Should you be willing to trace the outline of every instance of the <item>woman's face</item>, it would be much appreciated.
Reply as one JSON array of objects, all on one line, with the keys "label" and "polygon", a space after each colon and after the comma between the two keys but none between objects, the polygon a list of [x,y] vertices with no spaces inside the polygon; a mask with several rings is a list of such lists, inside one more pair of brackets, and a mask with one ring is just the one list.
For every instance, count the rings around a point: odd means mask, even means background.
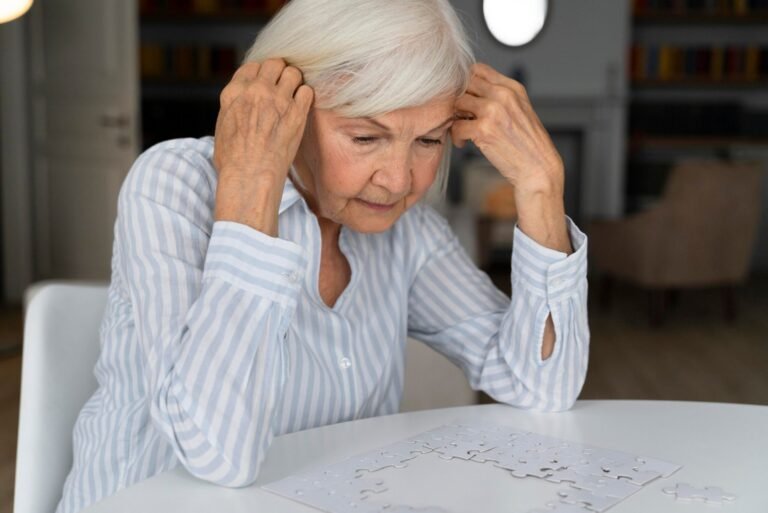
[{"label": "woman's face", "polygon": [[329,110],[312,108],[294,164],[303,185],[309,206],[318,216],[360,232],[372,233],[386,230],[409,208],[425,194],[435,179],[443,152],[450,141],[448,134],[453,118],[455,97],[435,100],[421,106],[396,110],[375,118],[344,118]]}]

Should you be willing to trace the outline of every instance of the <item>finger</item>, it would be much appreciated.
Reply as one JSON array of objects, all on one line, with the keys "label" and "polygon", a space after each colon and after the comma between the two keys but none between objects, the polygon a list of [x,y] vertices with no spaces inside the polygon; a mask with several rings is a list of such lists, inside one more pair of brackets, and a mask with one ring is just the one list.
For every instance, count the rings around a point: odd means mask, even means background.
[{"label": "finger", "polygon": [[476,96],[470,94],[466,94],[461,96],[455,101],[454,106],[455,110],[466,112],[471,114],[476,118],[482,117],[487,114],[490,108],[490,104],[494,101],[489,99]]},{"label": "finger", "polygon": [[506,101],[506,97],[509,93],[509,89],[507,87],[494,84],[479,76],[475,75],[471,80],[466,93],[479,97],[483,97],[502,102]]},{"label": "finger", "polygon": [[282,71],[277,84],[279,93],[285,97],[292,98],[297,88],[303,82],[303,76],[300,70],[293,66],[286,66]]},{"label": "finger", "polygon": [[274,58],[272,59],[268,59],[263,62],[258,72],[257,78],[265,81],[273,85],[277,83],[283,70],[287,64],[282,58]]},{"label": "finger", "polygon": [[490,66],[484,63],[478,62],[473,65],[472,68],[473,74],[477,75],[490,83],[503,86],[517,90],[524,89],[521,83],[500,73]]},{"label": "finger", "polygon": [[475,139],[477,134],[477,120],[455,120],[450,130],[451,139],[454,145],[462,149],[466,141]]},{"label": "finger", "polygon": [[295,101],[299,109],[299,111],[305,119],[313,102],[314,96],[314,91],[309,85],[303,84],[297,89],[295,96]]},{"label": "finger", "polygon": [[261,63],[257,61],[251,61],[243,64],[236,70],[232,77],[232,81],[238,80],[239,81],[249,81],[255,79],[261,66]]}]

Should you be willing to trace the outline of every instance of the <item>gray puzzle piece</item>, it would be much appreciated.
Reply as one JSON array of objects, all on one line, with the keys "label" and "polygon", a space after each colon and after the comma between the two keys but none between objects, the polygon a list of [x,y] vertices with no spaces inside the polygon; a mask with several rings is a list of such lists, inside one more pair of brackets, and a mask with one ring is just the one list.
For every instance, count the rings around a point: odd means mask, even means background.
[{"label": "gray puzzle piece", "polygon": [[379,511],[382,513],[451,513],[443,508],[435,507],[417,508],[404,505],[387,505]]},{"label": "gray puzzle piece", "polygon": [[393,453],[383,450],[363,456],[358,458],[354,458],[349,461],[349,465],[354,473],[358,474],[363,471],[375,472],[385,468],[405,468],[409,465],[407,462],[417,456],[409,456],[401,454]]},{"label": "gray puzzle piece", "polygon": [[625,479],[636,485],[644,485],[662,476],[659,472],[651,471],[639,470],[637,462],[629,462],[618,464],[612,463],[604,463],[603,469],[604,473],[604,477],[608,477],[616,479]]},{"label": "gray puzzle piece", "polygon": [[573,487],[589,491],[596,495],[602,496],[613,497],[620,499],[625,499],[640,490],[642,486],[633,484],[627,480],[607,478],[588,475],[581,476],[581,475],[574,473],[575,479],[571,485]]},{"label": "gray puzzle piece", "polygon": [[555,503],[547,503],[548,509],[538,509],[532,510],[528,513],[588,513],[588,510],[579,505],[565,503],[561,502]]},{"label": "gray puzzle piece", "polygon": [[565,469],[553,470],[552,474],[544,478],[546,480],[554,483],[558,483],[567,482],[574,483],[585,479],[586,478],[590,478],[599,479],[593,476],[588,476],[584,474],[579,474],[575,472],[569,468],[563,468]]},{"label": "gray puzzle piece", "polygon": [[404,461],[416,458],[422,454],[425,454],[433,451],[433,450],[415,442],[405,441],[392,444],[380,449],[394,455],[402,456]]},{"label": "gray puzzle piece", "polygon": [[572,466],[568,468],[577,473],[602,477],[608,477],[614,479],[622,478],[636,485],[644,485],[660,476],[659,472],[642,471],[638,470],[630,463],[616,463],[610,460],[601,459],[596,461],[590,461],[586,463]]},{"label": "gray puzzle piece", "polygon": [[535,460],[531,461],[521,460],[517,460],[517,462],[502,465],[497,463],[494,465],[500,468],[504,468],[510,472],[513,476],[518,478],[533,477],[544,478],[553,474],[553,470],[546,468],[546,464]]},{"label": "gray puzzle piece", "polygon": [[583,490],[574,488],[569,488],[564,490],[559,491],[558,494],[561,498],[561,502],[565,502],[580,505],[582,504],[595,511],[601,512],[620,502],[622,498],[603,496],[595,494],[587,490]]},{"label": "gray puzzle piece", "polygon": [[387,489],[383,481],[379,479],[360,478],[340,479],[334,475],[327,480],[323,479],[322,473],[319,472],[298,477],[290,477],[263,487],[268,490],[316,508],[335,513],[359,512],[366,513],[377,513],[382,508],[369,502],[366,500],[373,494],[381,493]]},{"label": "gray puzzle piece", "polygon": [[639,464],[637,468],[642,471],[648,471],[660,473],[664,477],[668,477],[680,469],[681,465],[643,456],[637,458]]},{"label": "gray puzzle piece", "polygon": [[676,496],[676,499],[685,500],[701,500],[710,503],[720,504],[726,501],[730,502],[736,499],[735,495],[725,492],[720,487],[711,487],[697,488],[685,483],[679,483],[673,488],[667,488],[663,489],[664,493]]}]

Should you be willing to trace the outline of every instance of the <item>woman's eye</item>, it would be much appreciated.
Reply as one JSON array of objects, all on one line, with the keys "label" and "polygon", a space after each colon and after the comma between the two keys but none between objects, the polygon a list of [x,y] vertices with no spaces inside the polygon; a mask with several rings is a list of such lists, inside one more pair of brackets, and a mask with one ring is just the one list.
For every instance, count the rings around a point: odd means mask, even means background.
[{"label": "woman's eye", "polygon": [[353,140],[355,143],[363,145],[373,143],[376,139],[376,137],[372,137],[368,136],[369,137],[353,137]]},{"label": "woman's eye", "polygon": [[419,140],[425,145],[428,146],[433,146],[442,144],[441,140],[437,139],[433,139],[423,138]]}]

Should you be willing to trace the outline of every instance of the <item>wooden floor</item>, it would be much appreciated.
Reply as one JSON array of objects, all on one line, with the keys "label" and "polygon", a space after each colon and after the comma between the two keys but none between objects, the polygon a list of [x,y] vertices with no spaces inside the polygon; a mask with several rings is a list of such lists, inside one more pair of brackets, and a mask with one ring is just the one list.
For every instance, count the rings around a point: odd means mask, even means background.
[{"label": "wooden floor", "polygon": [[680,293],[676,308],[669,312],[663,325],[655,328],[650,326],[648,311],[648,296],[642,291],[624,286],[610,312],[601,312],[594,294],[590,291],[590,328],[592,332],[588,376],[580,397],[584,399],[654,399],[744,403],[768,405],[768,279],[760,279],[751,287],[738,293],[739,317],[731,324],[724,320],[721,294],[717,291],[705,290]]},{"label": "wooden floor", "polygon": [[[596,305],[595,288],[590,282],[590,316],[591,344],[589,372],[581,397],[585,399],[661,399],[768,404],[768,277],[754,280],[752,286],[739,291],[740,317],[731,325],[723,320],[720,297],[713,291],[681,293],[676,308],[661,327],[651,328],[648,321],[647,298],[641,291],[625,286],[617,286],[611,310],[605,313]],[[11,513],[15,449],[17,431],[21,356],[1,350],[22,336],[19,310],[0,311],[0,513]]]}]

